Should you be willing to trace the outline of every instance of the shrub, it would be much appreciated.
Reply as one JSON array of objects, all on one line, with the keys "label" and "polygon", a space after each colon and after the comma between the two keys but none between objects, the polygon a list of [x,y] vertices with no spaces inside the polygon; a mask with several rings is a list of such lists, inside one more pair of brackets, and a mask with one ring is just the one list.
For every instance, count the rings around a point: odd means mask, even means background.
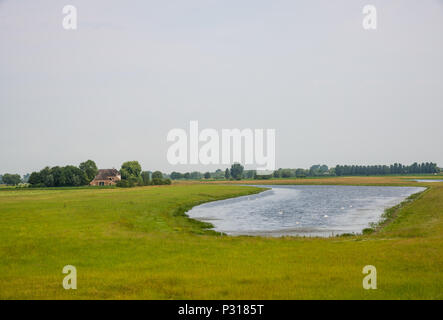
[{"label": "shrub", "polygon": [[129,180],[124,179],[119,181],[116,184],[117,187],[126,188],[130,187],[130,185],[128,181]]}]

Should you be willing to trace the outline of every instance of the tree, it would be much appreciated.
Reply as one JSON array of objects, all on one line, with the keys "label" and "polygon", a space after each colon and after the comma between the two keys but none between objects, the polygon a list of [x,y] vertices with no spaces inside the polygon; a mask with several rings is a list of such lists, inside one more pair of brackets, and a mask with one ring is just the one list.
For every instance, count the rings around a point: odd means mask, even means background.
[{"label": "tree", "polygon": [[46,187],[52,187],[56,186],[54,184],[54,178],[52,174],[47,174],[49,175],[46,175],[43,182]]},{"label": "tree", "polygon": [[202,179],[203,175],[199,172],[198,171],[194,171],[190,173],[190,178],[196,180]]},{"label": "tree", "polygon": [[240,180],[242,177],[242,175],[244,168],[241,164],[238,163],[234,163],[231,167],[230,173],[231,177],[237,180]]},{"label": "tree", "polygon": [[214,174],[213,177],[215,179],[224,179],[224,173],[225,175],[224,171],[220,170],[222,169],[217,169]]},{"label": "tree", "polygon": [[160,171],[156,171],[152,173],[152,183],[155,185],[159,185],[163,184],[163,175]]},{"label": "tree", "polygon": [[[86,174],[82,170],[77,167],[71,165],[70,167],[69,165],[62,168],[64,179],[63,181],[58,181],[54,180],[54,186],[77,186],[86,185],[89,183]],[[54,176],[54,168],[50,170],[50,174]]]},{"label": "tree", "polygon": [[32,172],[29,178],[28,182],[32,185],[36,186],[42,184],[42,181],[41,176],[39,172]]},{"label": "tree", "polygon": [[319,169],[321,174],[325,174],[328,173],[329,169],[327,165],[321,165]]},{"label": "tree", "polygon": [[98,170],[97,166],[95,162],[91,160],[86,160],[88,161],[82,162],[79,166],[79,168],[85,173],[87,180],[88,184],[89,183],[94,179],[98,172]]},{"label": "tree", "polygon": [[[53,177],[52,178],[48,178],[45,183],[46,185],[46,182],[51,184],[51,186],[63,186],[67,184],[67,180],[69,179],[70,181],[74,182],[73,178],[72,176],[68,176],[66,175],[71,175],[71,173],[70,169],[68,169],[61,167],[56,166],[56,167],[51,168],[51,173],[49,174]],[[84,172],[82,174],[86,175]]]},{"label": "tree", "polygon": [[128,179],[132,177],[139,178],[140,176],[141,170],[141,166],[138,161],[129,161],[123,163],[120,171],[122,179]]},{"label": "tree", "polygon": [[141,174],[141,176],[143,184],[144,185],[146,186],[150,184],[150,173],[147,171],[143,171]]},{"label": "tree", "polygon": [[21,178],[20,175],[16,174],[11,174],[7,173],[3,175],[2,178],[3,183],[9,185],[17,185],[21,182]]},{"label": "tree", "polygon": [[307,173],[305,169],[303,169],[299,168],[298,170],[297,168],[295,174],[297,178],[303,178],[307,176]]},{"label": "tree", "polygon": [[170,179],[176,180],[181,179],[183,178],[183,174],[173,171],[175,172],[172,172],[170,176],[172,178]]},{"label": "tree", "polygon": [[210,172],[206,172],[204,175],[205,180],[206,179],[210,179],[211,175],[210,176]]},{"label": "tree", "polygon": [[245,178],[250,179],[255,179],[256,175],[256,170],[248,170],[244,172],[244,174]]},{"label": "tree", "polygon": [[122,180],[127,182],[122,182],[117,186],[128,187],[132,187],[138,185],[143,185],[143,181],[141,175],[141,166],[138,161],[127,161],[122,164],[120,172]]},{"label": "tree", "polygon": [[46,167],[39,172],[33,172],[29,177],[29,183],[33,186],[57,187],[64,186],[76,186],[87,185],[89,181],[84,171],[77,167],[67,165],[69,166],[61,167],[57,166],[52,168]]},{"label": "tree", "polygon": [[[329,169],[328,166],[318,164],[320,165],[315,165],[311,166],[310,170],[309,171],[309,175],[312,176],[319,176],[327,174]],[[351,169],[354,170],[355,170],[355,168]]]},{"label": "tree", "polygon": [[190,173],[188,172],[186,173],[185,173],[183,177],[185,178],[183,179],[188,179],[186,180],[190,179]]},{"label": "tree", "polygon": [[279,170],[280,172],[280,176],[283,178],[288,178],[294,175],[292,170],[288,169],[283,169]]},{"label": "tree", "polygon": [[230,179],[231,176],[230,171],[228,168],[226,168],[225,173],[225,179],[228,179],[226,180]]},{"label": "tree", "polygon": [[163,175],[160,171],[156,171],[152,173],[152,178],[155,179],[163,179]]}]

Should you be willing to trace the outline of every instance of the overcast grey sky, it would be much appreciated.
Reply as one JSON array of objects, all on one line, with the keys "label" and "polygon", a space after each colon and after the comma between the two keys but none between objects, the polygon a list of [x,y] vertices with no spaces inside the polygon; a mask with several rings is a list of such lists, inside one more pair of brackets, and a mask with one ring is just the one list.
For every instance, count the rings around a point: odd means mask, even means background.
[{"label": "overcast grey sky", "polygon": [[[189,120],[198,120],[201,128],[276,128],[276,167],[307,167],[315,163],[338,164],[386,164],[395,162],[434,161],[443,167],[443,0],[344,1],[316,0],[292,1],[170,0],[158,1],[0,0],[0,173],[11,172],[26,173],[50,165],[77,164],[91,158],[102,168],[119,167],[124,160],[139,160],[145,170],[208,170],[203,166],[170,166],[166,159],[168,131],[173,128],[188,128]],[[78,8],[78,30],[69,32],[62,28],[62,7],[68,3]],[[362,8],[367,4],[376,5],[378,15],[378,29],[370,32],[362,28]]]}]

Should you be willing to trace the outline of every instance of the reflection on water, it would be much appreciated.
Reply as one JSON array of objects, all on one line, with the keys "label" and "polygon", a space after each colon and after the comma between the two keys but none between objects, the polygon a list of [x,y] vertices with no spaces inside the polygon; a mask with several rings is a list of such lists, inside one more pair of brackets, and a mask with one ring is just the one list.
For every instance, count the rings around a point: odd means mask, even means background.
[{"label": "reflection on water", "polygon": [[443,182],[443,180],[433,179],[417,179],[413,181],[420,182]]},{"label": "reflection on water", "polygon": [[414,187],[344,186],[308,186],[304,185],[280,186],[260,186],[272,188],[259,194],[212,202],[195,207],[187,213],[192,218],[213,223],[215,231],[223,232],[230,235],[255,235],[276,236],[291,235],[328,237],[328,236],[346,233],[359,233],[372,222],[377,222],[385,209],[396,205],[412,194],[422,191],[426,188]]}]

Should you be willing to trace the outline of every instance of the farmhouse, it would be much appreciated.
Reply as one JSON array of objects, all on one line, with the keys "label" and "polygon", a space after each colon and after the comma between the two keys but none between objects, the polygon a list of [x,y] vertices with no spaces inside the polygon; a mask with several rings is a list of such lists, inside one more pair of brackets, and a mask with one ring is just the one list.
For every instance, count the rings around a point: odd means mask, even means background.
[{"label": "farmhouse", "polygon": [[121,176],[118,170],[114,169],[100,169],[97,174],[95,178],[91,181],[90,185],[93,186],[104,186],[115,185],[117,182],[121,180]]}]

